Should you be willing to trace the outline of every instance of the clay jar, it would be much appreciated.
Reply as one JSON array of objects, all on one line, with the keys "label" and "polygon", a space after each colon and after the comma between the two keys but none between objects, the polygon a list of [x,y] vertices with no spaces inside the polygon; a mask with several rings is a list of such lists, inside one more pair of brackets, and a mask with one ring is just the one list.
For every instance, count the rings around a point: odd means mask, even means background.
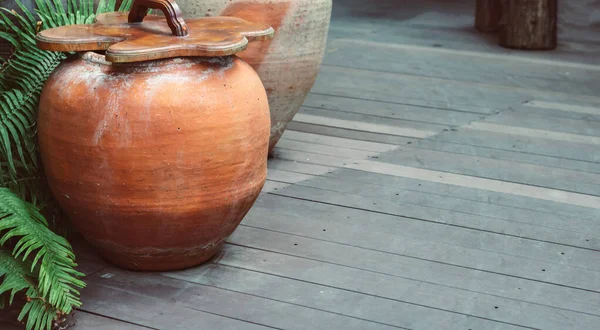
[{"label": "clay jar", "polygon": [[201,263],[212,257],[240,222],[257,197],[265,181],[269,130],[269,111],[266,94],[258,76],[250,66],[235,56],[215,57],[185,57],[130,63],[109,63],[98,53],[88,52],[63,62],[49,78],[41,95],[38,128],[41,154],[47,177],[54,195],[79,231],[110,261],[122,267],[139,270],[170,270],[184,268]]},{"label": "clay jar", "polygon": [[270,151],[272,151],[288,124],[299,109],[315,81],[324,54],[331,13],[332,0],[177,0],[185,17],[199,17],[220,15],[239,17],[250,21],[268,24],[274,28],[276,32],[273,40],[249,44],[248,49],[239,54],[242,59],[254,67],[262,80],[268,94],[271,114],[271,126]]}]

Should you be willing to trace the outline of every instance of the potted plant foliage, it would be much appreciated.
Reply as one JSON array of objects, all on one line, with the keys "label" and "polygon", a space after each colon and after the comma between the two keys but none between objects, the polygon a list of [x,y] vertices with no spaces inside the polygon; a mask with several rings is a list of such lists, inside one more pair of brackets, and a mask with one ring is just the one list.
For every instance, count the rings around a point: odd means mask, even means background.
[{"label": "potted plant foliage", "polygon": [[[101,0],[96,7],[93,0],[68,0],[65,6],[60,0],[35,0],[35,10],[28,9],[20,0],[14,0],[16,10],[3,7],[0,11],[0,37],[12,47],[9,56],[1,59],[0,78],[0,309],[18,303],[24,305],[17,319],[25,324],[26,329],[51,329],[67,314],[80,305],[79,290],[86,285],[80,278],[84,275],[76,270],[75,256],[68,241],[57,233],[56,208],[46,183],[39,159],[36,136],[37,103],[43,86],[50,73],[67,57],[62,53],[42,51],[36,47],[35,35],[41,30],[64,25],[91,23],[99,13],[115,10],[117,0]],[[130,0],[121,2],[119,10],[127,10],[131,4]]]}]

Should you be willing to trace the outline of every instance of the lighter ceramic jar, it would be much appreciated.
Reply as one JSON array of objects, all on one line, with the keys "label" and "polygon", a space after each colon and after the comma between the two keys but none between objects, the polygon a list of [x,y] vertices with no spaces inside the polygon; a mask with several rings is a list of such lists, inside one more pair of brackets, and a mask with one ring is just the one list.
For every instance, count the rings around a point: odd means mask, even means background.
[{"label": "lighter ceramic jar", "polygon": [[267,24],[273,27],[276,32],[273,40],[250,43],[247,49],[238,55],[255,69],[263,82],[268,95],[271,114],[271,126],[269,150],[272,151],[288,124],[300,108],[315,81],[324,55],[331,14],[332,0],[177,0],[185,17],[201,17],[218,15],[239,17],[250,21]]}]

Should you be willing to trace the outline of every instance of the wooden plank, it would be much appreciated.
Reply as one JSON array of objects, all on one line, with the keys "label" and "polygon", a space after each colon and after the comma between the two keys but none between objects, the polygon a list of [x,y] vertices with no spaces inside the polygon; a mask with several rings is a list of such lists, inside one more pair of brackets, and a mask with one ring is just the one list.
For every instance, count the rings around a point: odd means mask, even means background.
[{"label": "wooden plank", "polygon": [[563,111],[595,115],[600,115],[600,107],[594,106],[581,106],[569,104],[553,102],[549,102],[534,100],[530,100],[532,101],[525,102],[524,105],[529,107],[533,107],[543,109],[553,109]]},{"label": "wooden plank", "polygon": [[[453,220],[451,215],[441,218],[432,217],[425,210],[420,216],[403,216],[402,212],[388,212],[390,201],[334,192],[328,195],[314,188],[303,186],[294,186],[280,194],[264,196],[257,203],[257,211],[264,208],[260,205],[273,205],[273,213],[286,215],[293,218],[294,207],[286,213],[278,208],[272,200],[278,200],[285,204],[302,205],[311,203],[315,205],[306,206],[306,210],[317,209],[324,213],[335,210],[341,214],[332,218],[351,224],[361,219],[357,214],[373,218],[362,222],[382,232],[396,232],[400,235],[407,235],[421,239],[430,240],[447,244],[529,258],[555,263],[595,270],[597,266],[590,266],[589,261],[597,259],[598,234],[592,230],[598,226],[591,221],[590,230],[584,233],[590,240],[576,245],[570,245],[546,241],[539,239],[526,237],[527,232],[523,235],[513,234],[517,231],[502,232],[496,229],[504,225],[510,228],[510,221],[497,220],[486,223],[486,216],[475,217],[466,212],[466,219]],[[578,219],[562,218],[566,221],[576,222],[575,226],[566,223],[560,228],[540,225],[541,221],[529,223],[512,220],[513,226],[527,228],[540,227],[548,233],[556,233],[567,232],[571,237],[578,232],[577,224],[585,225],[585,221]],[[462,238],[459,242],[452,237],[443,236],[444,231]],[[374,200],[379,200],[382,209],[375,206],[366,206]],[[367,199],[362,205],[356,202],[361,197]],[[401,225],[406,226],[406,232],[396,229]],[[409,206],[409,213],[419,209]],[[485,238],[486,245],[482,245],[481,236]],[[512,242],[513,246],[505,246],[505,242]],[[315,195],[312,199],[308,198],[311,192]],[[273,199],[273,197],[285,198],[289,200]],[[314,230],[321,230],[319,225]],[[327,230],[330,226],[321,228]],[[495,225],[495,221],[502,222]],[[582,232],[586,228],[580,228]]]},{"label": "wooden plank", "polygon": [[600,72],[600,66],[561,61],[546,60],[510,55],[468,51],[435,47],[426,47],[407,44],[396,44],[385,42],[375,42],[367,40],[345,39],[334,39],[329,44],[324,63],[331,65],[423,76],[465,81],[496,84],[523,88],[591,95],[598,95],[599,90],[598,86],[599,80],[593,72]]},{"label": "wooden plank", "polygon": [[[552,188],[561,191],[594,195],[600,193],[600,175],[591,173],[513,162],[474,156],[453,154],[431,150],[424,150],[404,147],[401,151],[379,156],[358,153],[354,159],[378,158],[394,164],[418,168],[428,169],[451,174],[467,175],[479,178],[496,180],[509,183],[534,185],[543,188]],[[332,149],[329,153],[321,146],[308,143],[296,142],[292,149],[301,152],[323,155],[333,155],[337,157],[351,158],[354,151],[343,153],[337,149]],[[286,148],[289,143],[283,143],[282,147]]]},{"label": "wooden plank", "polygon": [[511,109],[520,113],[534,114],[543,116],[563,118],[572,119],[576,119],[590,121],[600,121],[600,115],[596,114],[589,114],[580,112],[568,111],[564,111],[559,109],[544,107],[535,107],[527,106],[527,101],[524,104],[516,106],[512,106]]},{"label": "wooden plank", "polygon": [[[321,109],[322,110],[303,108],[299,113],[294,116],[294,121],[299,122],[354,130],[407,137],[426,138],[435,135],[439,131],[414,129],[404,122],[405,128],[394,124],[401,121],[391,119],[383,120],[380,118],[364,115],[339,112],[334,112]],[[372,121],[387,122],[386,124]],[[438,130],[443,130],[443,127]]]},{"label": "wooden plank", "polygon": [[492,191],[459,186],[429,181],[389,175],[374,173],[358,170],[344,169],[340,169],[326,175],[339,179],[379,185],[389,187],[393,189],[398,189],[423,192],[437,196],[449,196],[470,201],[474,201],[513,208],[520,210],[528,210],[542,213],[543,214],[553,214],[568,218],[577,218],[593,220],[600,218],[600,211],[596,208],[591,208],[559,203],[540,199],[505,193],[500,193]]},{"label": "wooden plank", "polygon": [[[404,277],[533,303],[598,315],[598,293],[560,286],[545,282],[548,278],[529,276],[525,278],[518,275],[533,270],[531,274],[541,274],[537,266],[548,271],[569,262],[571,252],[577,255],[578,249],[556,246],[525,241],[521,239],[461,228],[454,228],[381,214],[329,205],[273,196],[263,196],[257,206],[251,211],[243,222],[245,226],[344,245],[354,248],[371,250],[391,254],[401,269],[411,269],[400,273]],[[533,258],[536,264],[529,269],[523,269]],[[544,258],[542,249],[547,246],[551,251]],[[329,219],[326,223],[312,214]],[[565,299],[565,297],[577,297],[577,299]],[[597,273],[591,279],[600,277]],[[505,267],[497,267],[500,262]],[[578,271],[576,266],[572,271]]]},{"label": "wooden plank", "polygon": [[532,164],[591,173],[596,173],[600,174],[600,163],[587,162],[559,157],[555,157],[495,148],[494,140],[505,136],[506,135],[497,134],[489,136],[487,146],[477,146],[454,143],[449,143],[442,141],[429,139],[416,142],[412,146],[419,148],[442,151],[452,153],[476,156],[522,163]]},{"label": "wooden plank", "polygon": [[267,180],[264,185],[261,191],[261,193],[265,193],[274,192],[285,189],[286,187],[290,186],[290,183]]},{"label": "wooden plank", "polygon": [[102,259],[98,254],[94,248],[88,243],[85,240],[80,234],[75,233],[68,237],[68,239],[72,246],[74,253],[76,257],[76,262],[78,265],[77,269],[82,272],[87,276],[91,275],[103,269],[108,266],[107,262]]},{"label": "wooden plank", "polygon": [[[533,188],[532,192],[536,192],[540,189],[549,195],[548,199],[541,199],[535,194],[529,194],[533,197],[528,197],[524,194],[515,194],[509,189],[511,185],[506,186],[501,184],[502,188],[508,188],[500,191],[484,189],[468,186],[464,186],[425,179],[414,178],[408,175],[403,177],[393,174],[387,174],[379,172],[368,171],[368,165],[366,171],[359,169],[355,171],[348,171],[352,168],[348,164],[358,165],[358,162],[350,159],[343,159],[297,151],[281,150],[278,156],[280,159],[314,165],[322,165],[336,167],[345,167],[344,171],[335,173],[337,177],[366,182],[375,182],[383,185],[394,184],[398,187],[410,187],[411,189],[449,196],[460,196],[460,198],[514,207],[521,209],[526,209],[552,213],[572,217],[578,217],[595,219],[600,217],[600,211],[596,208],[591,208],[583,205],[571,204],[556,204],[555,199],[564,199],[561,192],[560,196],[552,196],[554,190],[545,190],[537,187],[525,186],[526,190]],[[587,200],[594,206],[594,201]]]},{"label": "wooden plank", "polygon": [[299,151],[307,151],[316,154],[345,158],[350,158],[363,159],[378,156],[380,152],[363,151],[361,150],[351,149],[338,146],[331,146],[300,141],[288,140],[280,140],[277,145],[278,149],[283,149]]},{"label": "wooden plank", "polygon": [[392,164],[368,160],[359,160],[358,162],[346,163],[345,167],[355,169],[376,173],[398,176],[458,186],[485,190],[534,198],[592,208],[600,209],[600,197],[583,194],[521,184],[471,176],[444,172]]},{"label": "wooden plank", "polygon": [[380,72],[328,66],[322,66],[312,91],[316,93],[348,97],[354,97],[358,96],[365,99],[389,102],[394,102],[412,105],[425,106],[490,114],[506,108],[509,104],[519,104],[532,98],[532,94],[519,90],[504,90],[498,87],[492,92],[489,85],[452,81],[441,79],[421,77],[415,77],[386,72]]},{"label": "wooden plank", "polygon": [[[600,237],[600,224],[595,220],[567,217],[509,207],[436,194],[426,193],[402,187],[386,186],[372,183],[338,179],[334,177],[321,176],[312,180],[297,183],[294,187],[281,193],[282,195],[311,200],[317,202],[327,203],[409,217],[426,221],[445,223],[497,233],[568,245],[583,247],[589,249],[600,249],[600,243],[588,239]],[[315,188],[323,192],[315,192]]]},{"label": "wooden plank", "polygon": [[466,155],[460,155],[432,150],[423,150],[411,148],[404,148],[400,151],[379,156],[374,153],[368,153],[337,147],[327,147],[310,143],[283,141],[280,146],[282,148],[317,154],[357,159],[378,158],[391,163],[407,166],[437,170],[445,172],[461,174],[512,182],[528,184],[562,190],[595,195],[600,193],[600,175],[596,174],[536,165],[519,163],[482,157]]},{"label": "wooden plank", "polygon": [[[232,241],[257,247],[263,246],[259,249],[251,249],[240,246],[227,246],[223,257],[218,263],[227,265],[339,288],[429,307],[466,316],[480,322],[476,328],[490,329],[507,327],[512,328],[521,327],[552,329],[574,328],[581,329],[592,329],[598,321],[597,316],[560,310],[532,304],[424,282],[376,271],[371,265],[379,264],[391,268],[394,258],[386,254],[384,262],[381,258],[369,259],[357,259],[349,252],[354,250],[344,246],[337,250],[334,244],[275,233],[269,233],[255,229],[255,232],[267,235],[269,240],[263,240],[263,244],[255,244],[256,235],[250,236],[249,230],[244,230],[244,236],[234,232]],[[451,324],[460,329],[474,327],[474,325],[456,321]],[[281,253],[273,253],[264,249],[281,251]],[[333,250],[317,250],[324,246]],[[251,261],[263,259],[262,263]],[[397,267],[396,272],[405,270]],[[532,314],[540,317],[531,318]],[[370,256],[375,257],[374,251]]]},{"label": "wooden plank", "polygon": [[590,144],[579,144],[571,142],[561,141],[534,137],[468,129],[463,127],[458,131],[450,131],[442,133],[431,139],[447,142],[471,146],[486,147],[497,149],[506,150],[544,156],[548,156],[598,164],[600,164],[600,150],[597,146]]},{"label": "wooden plank", "polygon": [[[559,229],[574,232],[584,233],[592,237],[596,236],[594,229],[598,225],[595,213],[579,214],[567,211],[565,216],[558,212],[556,206],[548,205],[544,203],[530,209],[523,206],[533,205],[535,200],[523,198],[517,198],[524,203],[507,205],[496,203],[492,195],[487,198],[478,198],[462,193],[459,189],[453,190],[446,190],[442,185],[422,181],[399,178],[365,172],[349,170],[341,170],[321,175],[314,180],[303,182],[301,186],[318,188],[329,183],[336,188],[323,188],[328,190],[370,197],[376,197],[385,200],[391,200],[397,203],[419,205],[469,214],[501,219],[537,226]],[[580,241],[579,245],[592,248],[599,242],[590,241]]]},{"label": "wooden plank", "polygon": [[402,148],[402,151],[382,155],[378,157],[381,161],[411,167],[420,168],[444,172],[515,183],[516,184],[523,184],[597,196],[600,195],[600,175],[596,174],[544,166],[507,161],[475,156],[456,154],[431,150],[408,148]]},{"label": "wooden plank", "polygon": [[[88,313],[84,311],[76,310],[67,316],[65,321],[59,326],[63,329],[92,330],[113,330],[117,329],[121,330],[133,330],[156,329],[156,328],[138,325],[118,320],[108,317]],[[0,328],[4,330],[21,330],[26,329],[24,325],[17,321],[18,314],[21,309],[10,308],[1,312],[0,315]]]},{"label": "wooden plank", "polygon": [[341,147],[358,150],[376,152],[385,152],[396,149],[397,145],[356,140],[308,133],[290,130],[286,130],[282,136],[282,139],[288,140],[308,142],[318,144]]},{"label": "wooden plank", "polygon": [[327,155],[321,154],[311,153],[295,150],[280,148],[275,148],[273,154],[273,158],[277,159],[281,159],[300,162],[320,165],[336,167],[341,167],[353,161],[351,158],[345,157]]},{"label": "wooden plank", "polygon": [[[356,39],[382,43],[415,45],[416,46],[473,52],[488,55],[513,56],[521,58],[525,61],[531,60],[537,63],[545,60],[549,65],[556,61],[557,64],[568,63],[597,66],[600,61],[592,55],[599,50],[597,44],[562,41],[563,47],[551,52],[519,52],[517,56],[512,50],[498,48],[496,35],[485,35],[464,27],[472,23],[466,22],[461,25],[451,25],[443,28],[420,25],[406,25],[392,24],[382,27],[370,21],[353,16],[350,20],[347,16],[344,20],[340,19],[334,20],[330,28],[329,37],[330,42],[337,39]],[[438,22],[448,20],[448,15],[442,18],[438,17]],[[471,19],[473,14],[471,13],[467,17]]]},{"label": "wooden plank", "polygon": [[552,260],[564,261],[559,253],[566,253],[563,249],[572,248],[580,248],[576,254],[584,256],[578,261],[574,259],[573,263],[584,268],[595,269],[595,267],[588,265],[590,260],[595,259],[599,246],[599,238],[597,234],[589,232],[582,233],[520,222],[489,217],[407,203],[357,195],[309,187],[301,185],[296,185],[279,192],[278,195],[341,206],[411,219],[441,225],[445,225],[512,237],[526,240],[532,244],[544,245],[545,243],[558,245],[551,249],[557,253],[551,256]]},{"label": "wooden plank", "polygon": [[596,137],[600,136],[600,122],[587,120],[577,119],[558,118],[546,115],[525,113],[512,111],[504,111],[497,115],[485,118],[485,122],[510,126],[524,127],[529,128],[557,132],[567,133],[586,136]]},{"label": "wooden plank", "polygon": [[[559,21],[561,45],[555,52],[527,52],[513,53],[498,47],[496,36],[483,35],[472,28],[474,7],[472,2],[448,2],[423,1],[412,3],[408,6],[388,2],[380,3],[374,6],[353,0],[334,3],[332,27],[344,31],[348,30],[349,38],[365,40],[381,40],[390,43],[396,42],[411,44],[416,42],[441,47],[447,42],[457,46],[458,50],[471,49],[481,52],[489,49],[498,54],[508,54],[513,56],[539,59],[570,60],[587,63],[599,63],[591,51],[598,43],[598,37],[593,25],[593,19],[578,19],[593,8],[589,2],[567,2],[559,8],[559,17],[568,18]],[[330,33],[330,40],[337,37],[334,33]],[[487,46],[497,45],[495,50]]]},{"label": "wooden plank", "polygon": [[403,145],[417,140],[419,139],[390,135],[361,131],[351,130],[339,128],[302,123],[293,121],[288,124],[287,130],[292,130],[315,134],[359,140],[357,141],[366,141],[398,145]]},{"label": "wooden plank", "polygon": [[164,273],[164,276],[217,287],[225,289],[280,301],[309,306],[316,309],[326,310],[341,314],[352,315],[357,318],[374,320],[400,328],[423,328],[427,325],[435,328],[461,318],[453,314],[424,307],[341,289],[253,271],[219,264],[213,266],[208,270],[194,268],[178,272]]},{"label": "wooden plank", "polygon": [[472,130],[478,130],[486,132],[494,132],[529,137],[571,142],[581,144],[591,144],[596,146],[600,145],[600,137],[576,134],[557,132],[546,130],[535,129],[504,125],[493,124],[485,122],[473,122],[465,127]]},{"label": "wooden plank", "polygon": [[83,273],[87,276],[91,275],[101,270],[107,266],[106,262],[105,262],[101,260],[92,260],[83,258],[79,258],[77,254],[76,253],[77,259],[77,261],[78,265],[77,270]]},{"label": "wooden plank", "polygon": [[[361,39],[373,41],[381,41],[389,43],[412,44],[428,44],[423,40],[415,40],[405,35],[411,33],[435,35],[437,40],[427,45],[434,45],[438,48],[446,48],[466,50],[476,44],[481,51],[499,53],[495,38],[490,37],[482,39],[481,34],[469,33],[451,33],[444,38],[443,36],[448,31],[415,29],[413,32],[410,28],[391,33],[395,29],[387,27],[384,31],[370,32],[365,32],[364,29],[368,29],[369,24],[364,22],[364,28],[360,21],[343,22],[344,28],[341,32],[338,26],[333,26],[330,30],[330,42],[340,38],[351,39]],[[492,89],[495,95],[480,96],[488,99],[485,103],[496,103],[495,96],[503,98],[505,102],[499,101],[499,104],[518,104],[533,99],[537,99],[545,101],[570,103],[577,102],[600,104],[600,99],[591,95],[577,95],[555,91],[529,90],[518,87],[487,84],[487,88],[483,88],[484,83],[453,81],[436,78],[412,76],[414,86],[424,84],[435,85],[438,90],[442,89],[447,90],[443,84],[453,84],[456,88],[447,95],[461,93],[462,85],[471,85],[472,97],[469,102],[484,103],[479,101],[480,97],[476,96],[480,90],[487,89],[489,93]],[[405,99],[404,103],[425,105],[416,101],[417,91],[411,96],[397,93]],[[583,52],[579,48],[576,53],[569,54],[570,62],[581,62]],[[396,73],[389,73],[388,69],[376,71],[371,70],[372,74],[380,76],[379,80],[385,80],[384,75],[401,75]],[[567,53],[563,50],[552,51],[551,57],[556,60]],[[435,93],[423,85],[422,92],[427,90],[432,97],[431,101],[436,100]],[[379,100],[386,100],[372,97],[371,91],[365,91],[363,97]],[[386,81],[386,84],[393,86],[402,86],[410,82],[394,83]],[[359,82],[357,77],[353,83],[357,86],[372,85],[371,81],[367,84]],[[316,92],[343,96],[345,94],[325,92],[316,87]],[[551,54],[536,53],[530,57],[542,58]],[[456,37],[466,37],[464,42],[457,43]],[[505,109],[497,106],[490,106],[486,108],[497,109]],[[367,80],[368,73],[363,73],[363,81]],[[465,32],[463,28],[455,28],[454,32],[458,31]],[[349,68],[337,68],[341,70],[357,70]],[[516,102],[511,101],[521,97],[521,102]],[[410,76],[404,75],[402,79],[410,79]],[[369,36],[361,37],[361,33],[365,33]],[[321,71],[329,67],[325,64]],[[371,29],[378,29],[371,24]],[[318,78],[316,86],[320,86]],[[403,34],[401,37],[393,34]],[[590,55],[585,59],[591,59]],[[349,26],[354,24],[355,28]]]},{"label": "wooden plank", "polygon": [[69,317],[68,324],[69,324],[68,329],[91,330],[132,330],[157,329],[157,328],[150,327],[133,324],[113,319],[98,315],[88,313],[84,311],[76,311]]},{"label": "wooden plank", "polygon": [[83,305],[81,309],[85,311],[157,329],[201,329],[256,330],[273,329],[272,327],[256,324],[234,319],[217,314],[201,311],[198,306],[185,307],[178,302],[174,293],[178,293],[185,289],[187,285],[170,286],[168,281],[151,281],[157,277],[146,273],[142,276],[138,273],[129,272],[129,277],[134,277],[134,281],[112,285],[116,281],[107,276],[123,278],[121,271],[112,268],[110,273],[104,273],[102,277],[94,276],[86,280],[88,286],[82,296]]},{"label": "wooden plank", "polygon": [[299,162],[295,161],[291,161],[283,159],[270,158],[268,161],[268,169],[279,169],[292,172],[304,174],[314,175],[318,175],[326,173],[333,171],[337,167],[332,167]]},{"label": "wooden plank", "polygon": [[344,180],[352,180],[360,182],[364,182],[401,189],[419,191],[442,196],[450,196],[462,199],[510,207],[520,210],[529,210],[546,214],[553,214],[569,218],[596,219],[600,216],[600,212],[598,209],[566,204],[558,204],[554,202],[546,200],[490,191],[428,181],[390,175],[371,173],[358,170],[343,169],[326,175],[331,176]]},{"label": "wooden plank", "polygon": [[15,303],[14,305],[5,307],[0,314],[0,328],[4,330],[22,330],[26,328],[21,323],[17,319],[19,314],[21,310],[21,306]]},{"label": "wooden plank", "polygon": [[471,112],[459,111],[420,106],[360,99],[356,97],[343,97],[314,93],[310,93],[304,102],[304,106],[308,107],[342,111],[377,116],[385,118],[399,119],[443,125],[461,125],[471,121],[484,118],[482,114]]},{"label": "wooden plank", "polygon": [[[395,327],[318,309],[305,307],[297,303],[289,303],[205,285],[201,285],[154,274],[146,274],[140,277],[138,273],[122,271],[115,269],[110,271],[113,276],[106,279],[96,276],[91,282],[92,286],[104,289],[109,288],[136,295],[153,302],[157,300],[163,303],[193,311],[202,311],[207,315],[219,316],[221,321],[252,328],[293,329],[311,329],[320,325],[330,329],[398,329]],[[198,324],[187,329],[226,329],[218,324],[212,327],[202,323],[211,319],[204,320],[203,316],[196,316],[192,319],[180,321],[188,323],[194,321]],[[212,268],[206,267],[196,268],[202,272],[209,272]],[[174,318],[170,321],[179,321],[179,318]],[[139,302],[136,307],[140,309]]]},{"label": "wooden plank", "polygon": [[307,180],[313,177],[313,175],[310,175],[282,170],[274,169],[270,168],[267,172],[267,179],[273,181],[284,183],[289,183],[291,184]]}]

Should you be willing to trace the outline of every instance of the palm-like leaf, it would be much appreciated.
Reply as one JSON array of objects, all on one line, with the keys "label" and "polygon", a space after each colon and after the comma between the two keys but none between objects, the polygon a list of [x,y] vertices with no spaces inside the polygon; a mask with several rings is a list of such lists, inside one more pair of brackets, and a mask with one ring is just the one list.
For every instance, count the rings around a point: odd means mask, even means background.
[{"label": "palm-like leaf", "polygon": [[[44,84],[51,73],[66,57],[63,53],[41,51],[36,47],[35,36],[39,30],[63,25],[92,23],[98,13],[115,10],[116,0],[101,0],[95,13],[93,0],[68,0],[65,8],[61,0],[35,0],[36,8],[35,13],[27,9],[20,1],[16,0],[20,13],[0,7],[0,38],[11,44],[13,50],[9,58],[0,62],[0,288],[0,308],[6,303],[11,304],[16,293],[24,292],[28,299],[19,316],[19,320],[26,320],[26,329],[50,329],[54,320],[81,305],[78,290],[86,285],[78,278],[84,275],[76,271],[75,257],[69,244],[64,238],[50,230],[41,210],[51,199],[38,159],[35,128],[38,100]],[[132,0],[124,0],[119,10],[126,10],[131,6]],[[5,248],[10,241],[14,246],[11,252]]]}]

